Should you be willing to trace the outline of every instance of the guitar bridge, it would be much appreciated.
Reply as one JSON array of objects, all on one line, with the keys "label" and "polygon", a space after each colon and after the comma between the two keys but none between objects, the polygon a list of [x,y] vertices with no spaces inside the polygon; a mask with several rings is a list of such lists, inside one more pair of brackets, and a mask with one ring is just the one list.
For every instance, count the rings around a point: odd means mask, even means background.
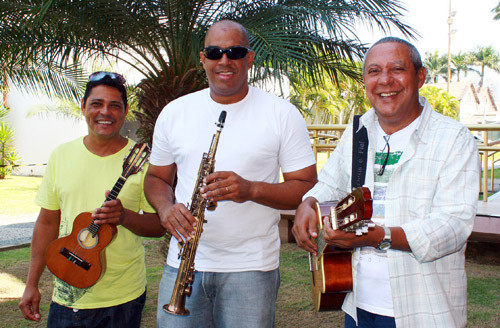
[{"label": "guitar bridge", "polygon": [[61,254],[65,257],[71,262],[79,266],[88,271],[90,269],[91,265],[91,264],[84,260],[79,257],[64,247],[63,247],[60,252],[60,254]]}]

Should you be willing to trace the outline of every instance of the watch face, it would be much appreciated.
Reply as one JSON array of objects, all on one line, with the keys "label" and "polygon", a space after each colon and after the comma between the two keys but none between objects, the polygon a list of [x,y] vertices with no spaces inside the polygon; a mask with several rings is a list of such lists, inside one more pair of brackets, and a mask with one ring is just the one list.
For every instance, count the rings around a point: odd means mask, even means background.
[{"label": "watch face", "polygon": [[383,240],[379,245],[378,249],[381,250],[386,250],[390,248],[391,246],[391,242],[387,240]]}]

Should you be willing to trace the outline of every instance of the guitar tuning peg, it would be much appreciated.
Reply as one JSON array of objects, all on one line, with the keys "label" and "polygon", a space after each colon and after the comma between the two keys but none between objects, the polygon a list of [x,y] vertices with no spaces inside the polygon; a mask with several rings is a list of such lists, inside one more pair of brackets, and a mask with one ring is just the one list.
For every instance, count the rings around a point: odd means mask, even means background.
[{"label": "guitar tuning peg", "polygon": [[368,232],[368,226],[363,226],[361,229],[363,234],[367,234]]},{"label": "guitar tuning peg", "polygon": [[367,226],[370,230],[371,229],[375,228],[375,223],[371,223],[373,222],[369,223],[368,222]]},{"label": "guitar tuning peg", "polygon": [[363,234],[362,230],[358,228],[358,229],[355,230],[356,237],[357,236],[362,236]]}]

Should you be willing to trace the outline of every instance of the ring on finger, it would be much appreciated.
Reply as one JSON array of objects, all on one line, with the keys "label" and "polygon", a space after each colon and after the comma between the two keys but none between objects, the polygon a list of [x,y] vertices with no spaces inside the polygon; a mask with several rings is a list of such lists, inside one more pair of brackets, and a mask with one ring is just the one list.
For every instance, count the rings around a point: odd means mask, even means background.
[{"label": "ring on finger", "polygon": [[228,186],[225,187],[227,193],[228,191],[229,193],[229,189]]}]

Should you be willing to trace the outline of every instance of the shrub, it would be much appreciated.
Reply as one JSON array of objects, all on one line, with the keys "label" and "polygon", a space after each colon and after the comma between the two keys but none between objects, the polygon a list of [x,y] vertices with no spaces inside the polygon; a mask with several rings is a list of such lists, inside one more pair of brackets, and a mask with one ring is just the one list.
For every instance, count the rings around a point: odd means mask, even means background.
[{"label": "shrub", "polygon": [[4,121],[0,121],[0,179],[3,179],[13,171],[15,165],[18,160],[18,156],[16,153],[13,145],[14,133],[13,129]]}]

